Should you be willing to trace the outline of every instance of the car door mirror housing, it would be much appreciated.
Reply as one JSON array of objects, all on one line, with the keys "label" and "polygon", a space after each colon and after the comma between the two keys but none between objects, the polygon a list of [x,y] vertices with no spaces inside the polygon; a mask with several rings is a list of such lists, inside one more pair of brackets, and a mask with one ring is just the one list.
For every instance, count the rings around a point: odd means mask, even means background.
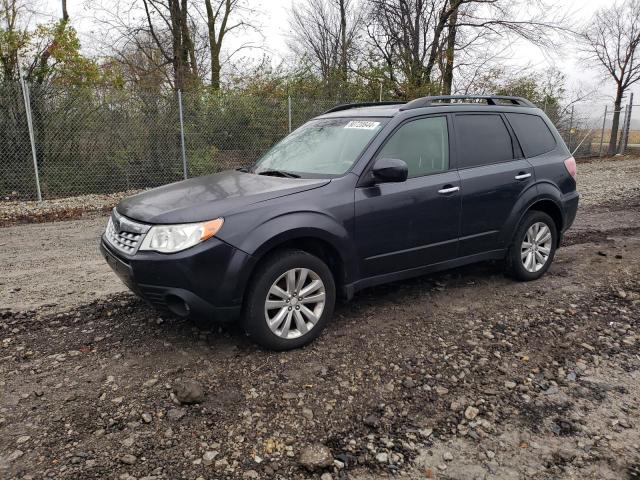
[{"label": "car door mirror housing", "polygon": [[373,179],[377,183],[400,182],[404,182],[408,176],[408,167],[405,161],[399,159],[387,158],[380,158],[375,163],[372,170]]}]

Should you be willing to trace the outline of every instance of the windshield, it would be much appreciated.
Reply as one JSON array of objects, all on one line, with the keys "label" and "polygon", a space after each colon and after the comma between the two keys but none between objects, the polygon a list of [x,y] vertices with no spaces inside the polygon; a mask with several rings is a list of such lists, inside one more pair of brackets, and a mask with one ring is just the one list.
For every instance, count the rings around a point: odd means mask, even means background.
[{"label": "windshield", "polygon": [[381,129],[388,120],[375,118],[356,119],[352,118],[332,118],[326,119],[312,120],[299,128],[286,137],[266,153],[254,166],[253,172],[259,174],[279,173],[292,174],[296,176],[340,176],[348,171],[368,143]]}]

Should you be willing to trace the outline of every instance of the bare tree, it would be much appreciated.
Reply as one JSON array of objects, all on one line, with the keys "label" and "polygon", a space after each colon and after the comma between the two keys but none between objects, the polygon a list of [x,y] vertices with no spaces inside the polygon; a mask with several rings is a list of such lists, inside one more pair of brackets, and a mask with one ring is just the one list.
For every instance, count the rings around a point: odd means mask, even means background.
[{"label": "bare tree", "polygon": [[[451,16],[465,0],[368,0],[371,6],[368,33],[373,48],[390,70],[390,76],[400,77],[407,82],[409,92],[395,92],[404,96],[422,93],[430,89],[432,73],[441,50],[441,39]],[[397,73],[392,71],[398,69]]]},{"label": "bare tree", "polygon": [[[146,30],[163,56],[173,66],[173,85],[176,90],[181,90],[197,79],[197,66],[194,47],[189,26],[188,0],[142,0],[146,21]],[[167,30],[170,34],[170,47],[161,32]],[[159,18],[158,22],[154,18]]]},{"label": "bare tree", "polygon": [[[223,42],[227,34],[233,30],[250,27],[252,26],[242,18],[242,14],[247,10],[246,2],[242,0],[205,0],[207,23],[208,40],[210,53],[211,77],[211,86],[216,90],[220,89],[222,63],[221,58]],[[231,21],[233,17],[237,20]]]},{"label": "bare tree", "polygon": [[329,89],[329,93],[333,94],[337,84],[343,84],[347,82],[352,64],[356,55],[355,44],[362,27],[363,17],[361,10],[354,0],[306,0],[303,4],[293,5],[289,22],[293,32],[291,48],[299,57],[306,57],[317,69],[321,77]]},{"label": "bare tree", "polygon": [[640,0],[626,0],[622,2],[616,2],[613,6],[598,11],[581,34],[585,56],[587,60],[597,63],[605,78],[615,81],[616,89],[614,104],[614,111],[608,151],[610,155],[615,154],[620,118],[620,112],[623,98],[629,87],[640,80],[640,62],[636,55],[640,41]]},{"label": "bare tree", "polygon": [[[491,36],[494,42],[506,41],[515,36],[522,38],[541,46],[551,46],[551,33],[563,29],[563,18],[541,1],[535,3],[531,14],[523,7],[533,2],[524,0],[370,0],[371,12],[368,31],[371,44],[385,65],[398,70],[394,75],[406,83],[405,92],[397,92],[403,96],[438,91],[451,92],[452,88],[456,53],[469,48],[479,40],[485,40]],[[440,70],[440,82],[436,81],[437,74],[436,65]]]}]

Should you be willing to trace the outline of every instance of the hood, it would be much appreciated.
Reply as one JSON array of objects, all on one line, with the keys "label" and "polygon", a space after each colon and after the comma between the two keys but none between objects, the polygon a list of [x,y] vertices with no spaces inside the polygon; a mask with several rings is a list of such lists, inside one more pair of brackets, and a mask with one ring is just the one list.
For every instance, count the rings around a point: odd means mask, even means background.
[{"label": "hood", "polygon": [[116,209],[119,213],[132,219],[151,224],[169,224],[188,223],[209,220],[228,215],[251,204],[316,188],[328,184],[328,179],[302,179],[267,176],[231,170],[211,175],[189,179],[149,190],[122,200]]}]

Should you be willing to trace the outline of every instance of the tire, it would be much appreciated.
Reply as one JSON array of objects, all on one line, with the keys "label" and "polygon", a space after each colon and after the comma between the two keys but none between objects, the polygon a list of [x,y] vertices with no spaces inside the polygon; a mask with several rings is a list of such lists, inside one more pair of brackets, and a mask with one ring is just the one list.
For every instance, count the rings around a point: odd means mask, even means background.
[{"label": "tire", "polygon": [[[553,219],[547,214],[541,211],[531,210],[525,214],[517,229],[507,255],[507,273],[516,279],[522,281],[530,281],[538,279],[544,275],[550,266],[554,258],[558,239],[557,227]],[[528,242],[533,238],[534,242]],[[547,233],[544,227],[549,231]]]},{"label": "tire", "polygon": [[[258,344],[268,349],[281,351],[298,348],[311,342],[320,335],[333,313],[336,295],[334,278],[329,268],[321,259],[304,251],[296,250],[282,250],[268,257],[257,269],[248,288],[244,306],[242,324],[249,337]],[[305,292],[310,296],[299,295],[299,291]],[[299,284],[302,280],[303,287],[299,290]]]}]

